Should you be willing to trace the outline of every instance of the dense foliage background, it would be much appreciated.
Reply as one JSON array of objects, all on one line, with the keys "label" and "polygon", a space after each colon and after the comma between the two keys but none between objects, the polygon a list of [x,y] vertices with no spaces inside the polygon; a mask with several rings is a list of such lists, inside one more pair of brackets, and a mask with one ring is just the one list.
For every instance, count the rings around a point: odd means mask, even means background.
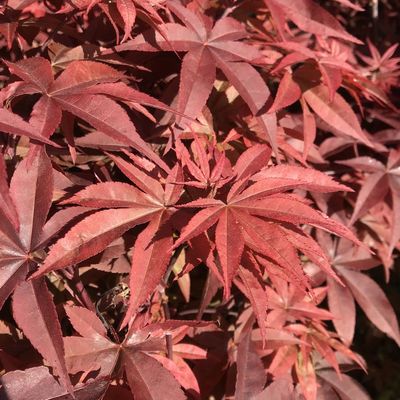
[{"label": "dense foliage background", "polygon": [[399,15],[400,3],[387,0],[191,0],[7,0],[0,7],[0,399],[17,400],[79,399],[84,400],[276,399],[335,400],[397,399],[400,386],[399,267],[400,222]]}]

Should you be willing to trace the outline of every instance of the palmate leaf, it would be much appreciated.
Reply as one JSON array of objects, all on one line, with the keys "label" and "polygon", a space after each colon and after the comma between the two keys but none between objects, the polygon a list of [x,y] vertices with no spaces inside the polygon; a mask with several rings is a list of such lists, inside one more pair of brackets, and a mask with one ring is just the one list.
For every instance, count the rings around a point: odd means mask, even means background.
[{"label": "palmate leaf", "polygon": [[74,397],[61,387],[57,381],[50,373],[47,367],[42,366],[27,369],[23,371],[13,371],[3,375],[0,379],[2,386],[0,390],[0,397],[9,400],[24,400],[28,398],[32,400],[91,400],[94,398],[101,398],[104,394],[109,384],[108,380],[97,380],[87,384],[79,384],[73,388],[73,393]]},{"label": "palmate leaf", "polygon": [[400,346],[400,333],[399,326],[396,315],[383,290],[370,278],[366,275],[359,272],[344,268],[339,271],[351,291],[355,299],[372,323],[389,336]]},{"label": "palmate leaf", "polygon": [[[115,30],[117,43],[123,42],[129,38],[131,38],[132,30],[134,26],[137,15],[142,19],[161,32],[163,32],[163,21],[157,12],[155,5],[156,2],[149,0],[120,0],[116,1],[116,8],[118,11],[119,15],[115,15],[110,8],[109,3],[98,0],[72,0],[71,2],[67,2],[62,10],[65,13],[78,10],[89,12],[94,7],[98,5],[109,19]],[[122,17],[124,34],[123,38],[120,41],[120,36],[117,24],[119,25]]]},{"label": "palmate leaf", "polygon": [[[200,389],[196,377],[193,372],[189,365],[181,358],[181,354],[178,355],[177,352],[174,352],[174,359],[173,361],[167,358],[153,354],[152,357],[162,364],[163,367],[172,373],[172,374],[182,387],[195,398],[199,398]],[[174,346],[175,349],[180,344]],[[205,356],[202,357],[201,359],[205,359]],[[185,346],[185,344],[182,345]]]},{"label": "palmate leaf", "polygon": [[45,224],[52,200],[53,176],[51,162],[42,149],[33,147],[28,156],[21,163],[12,178],[10,185],[10,195],[13,201],[18,216],[19,224],[19,233],[22,244],[27,251],[35,248],[37,238],[39,238],[42,229]]},{"label": "palmate leaf", "polygon": [[399,339],[399,325],[394,311],[382,289],[372,279],[362,272],[381,265],[379,259],[372,256],[365,248],[359,248],[356,252],[350,242],[342,239],[335,243],[329,238],[320,235],[319,240],[323,248],[330,256],[332,266],[341,278],[345,285],[344,287],[340,285],[328,278],[328,300],[329,308],[335,317],[333,323],[338,333],[347,344],[352,342],[355,330],[356,315],[355,302],[359,305],[373,324],[379,329],[384,332],[398,343]]},{"label": "palmate leaf", "polygon": [[134,397],[142,400],[171,399],[186,399],[179,384],[168,370],[156,358],[152,357],[153,353],[158,354],[166,350],[165,337],[167,331],[174,336],[179,334],[180,328],[187,327],[201,327],[209,324],[201,321],[177,321],[171,320],[156,324],[147,325],[140,329],[131,329],[121,344],[117,344],[109,340],[100,320],[92,311],[78,307],[66,307],[67,314],[74,328],[82,337],[74,336],[64,338],[66,350],[66,359],[68,368],[71,373],[82,371],[90,371],[101,367],[100,377],[110,376],[118,372],[117,368],[120,363],[125,371],[129,385]]},{"label": "palmate leaf", "polygon": [[172,240],[172,228],[170,220],[174,213],[173,204],[179,200],[182,185],[174,183],[176,179],[180,180],[181,171],[179,167],[171,170],[164,185],[134,165],[119,157],[110,156],[122,173],[141,189],[129,184],[117,182],[107,182],[91,185],[79,192],[65,203],[98,209],[107,208],[107,209],[95,212],[79,222],[61,239],[53,246],[44,263],[33,276],[33,278],[44,275],[50,271],[65,268],[79,263],[101,252],[112,242],[130,229],[140,224],[149,223],[147,227],[139,234],[133,247],[130,283],[131,296],[129,306],[121,326],[127,325],[138,309],[154,291],[161,282],[167,268],[171,254]]},{"label": "palmate leaf", "polygon": [[216,229],[216,246],[223,273],[223,277],[225,284],[225,289],[229,294],[229,282],[231,282],[237,273],[237,271],[242,255],[245,243],[245,240],[241,232],[241,228],[234,212],[225,206],[219,217]]},{"label": "palmate leaf", "polygon": [[400,152],[393,149],[390,151],[386,166],[376,159],[367,156],[341,161],[339,163],[363,172],[370,173],[365,179],[359,192],[357,198],[350,224],[352,224],[359,219],[372,207],[384,199],[389,192],[392,200],[392,215],[389,249],[389,256],[392,253],[400,237],[400,225],[399,221],[400,215],[400,167]]},{"label": "palmate leaf", "polygon": [[[117,81],[123,78],[123,74],[111,67],[100,62],[88,61],[72,61],[56,80],[54,80],[51,65],[45,58],[36,57],[12,63],[7,61],[10,71],[32,87],[34,92],[43,94],[34,107],[30,119],[31,128],[18,116],[3,109],[0,110],[4,115],[4,122],[0,123],[0,128],[6,132],[20,135],[24,135],[42,142],[52,144],[48,139],[60,123],[62,111],[66,111],[84,120],[97,129],[110,137],[134,148],[167,170],[167,166],[138,134],[134,125],[123,108],[106,95],[109,95],[119,100],[133,101],[139,103],[143,100],[145,104],[150,104],[154,107],[172,110],[159,101],[132,89],[123,83]],[[88,89],[95,89],[99,85],[98,93],[91,93]],[[14,95],[25,94],[22,90]],[[113,83],[117,85],[115,90],[112,85]],[[100,86],[103,84],[109,84],[109,86]]]},{"label": "palmate leaf", "polygon": [[138,400],[155,400],[161,398],[182,400],[186,398],[178,383],[173,376],[167,369],[163,368],[161,364],[152,357],[142,352],[134,352],[130,354],[126,351],[123,358],[128,381],[132,391]]},{"label": "palmate leaf", "polygon": [[[241,25],[233,19],[228,17],[218,20],[212,29],[197,15],[176,1],[167,1],[168,8],[185,24],[168,23],[163,26],[163,34],[157,33],[154,38],[153,32],[146,32],[125,43],[115,47],[115,51],[144,51],[148,52],[163,51],[180,51],[187,52],[182,62],[178,100],[178,111],[187,116],[193,118],[197,117],[204,107],[212,89],[216,74],[216,68],[220,69],[235,88],[246,103],[253,115],[257,115],[258,122],[262,129],[263,135],[271,144],[276,153],[277,148],[276,139],[276,117],[274,113],[267,114],[262,110],[270,96],[269,89],[260,75],[250,63],[261,55],[254,47],[238,41],[247,36]],[[107,49],[104,54],[111,53]]]},{"label": "palmate leaf", "polygon": [[285,19],[289,19],[295,23],[300,29],[313,34],[324,37],[328,36],[335,37],[356,43],[361,43],[358,39],[346,32],[337,19],[323,8],[313,1],[311,0],[301,0],[296,3],[286,0],[264,0],[270,10],[273,17],[279,24],[280,32],[283,32],[285,28],[284,25]]},{"label": "palmate leaf", "polygon": [[[37,237],[43,227],[51,201],[52,189],[52,176],[51,165],[49,160],[43,151],[33,148],[28,156],[19,166],[15,172],[12,183],[13,191],[13,196],[9,191],[7,183],[7,177],[3,162],[1,178],[3,191],[2,198],[8,202],[0,205],[1,212],[3,217],[0,223],[0,231],[3,238],[3,243],[9,244],[9,249],[3,247],[1,251],[1,256],[0,260],[12,260],[27,273],[26,259],[27,255],[31,249],[32,237]],[[8,275],[11,271],[6,268],[2,270],[2,292],[5,296],[0,299],[1,306],[16,285],[12,276],[15,272],[15,265],[11,268],[12,274]],[[43,178],[46,186],[41,186],[41,182],[37,180]],[[20,235],[20,219],[22,219],[21,236]],[[13,197],[16,199],[17,205],[13,203]],[[35,206],[38,206],[37,215],[35,212]],[[31,236],[33,232],[36,236]],[[9,284],[9,280],[14,283]]]},{"label": "palmate leaf", "polygon": [[264,169],[251,177],[247,177],[237,190],[234,184],[225,202],[219,199],[201,199],[185,204],[184,207],[201,208],[182,230],[174,248],[208,230],[216,223],[215,241],[222,273],[225,295],[229,297],[231,282],[237,273],[244,248],[248,248],[267,257],[279,266],[301,286],[308,286],[303,275],[296,249],[314,254],[313,258],[317,261],[319,266],[332,276],[335,276],[325,258],[317,243],[305,235],[299,235],[298,228],[302,223],[320,228],[359,243],[354,235],[349,229],[310,207],[307,201],[283,192],[296,188],[319,192],[329,192],[348,189],[322,174],[311,169],[287,166],[277,166]]},{"label": "palmate leaf", "polygon": [[76,207],[70,211],[57,213],[46,223],[52,201],[53,189],[53,172],[50,160],[42,147],[36,145],[31,147],[25,159],[20,162],[14,173],[8,190],[7,180],[3,159],[0,168],[0,185],[3,192],[2,196],[9,204],[0,204],[0,239],[2,246],[0,253],[1,272],[0,277],[0,305],[2,306],[9,295],[13,292],[13,312],[15,320],[32,344],[55,371],[68,391],[72,394],[72,387],[65,366],[61,330],[51,295],[43,278],[36,281],[25,282],[26,277],[35,267],[32,254],[40,249],[70,221],[88,210]]},{"label": "palmate leaf", "polygon": [[[257,318],[257,322],[259,326],[263,341],[266,342],[266,336],[267,328],[265,328],[265,324],[267,315],[268,303],[268,297],[261,274],[258,270],[257,266],[257,262],[252,259],[251,255],[246,252],[242,258],[241,264],[239,267],[237,276],[234,281],[235,284],[244,295],[249,299],[253,312]],[[271,340],[271,336],[269,335],[267,340]]]},{"label": "palmate leaf", "polygon": [[356,320],[356,311],[354,298],[348,286],[342,286],[328,277],[328,300],[329,308],[335,317],[333,321],[336,330],[342,339],[346,344],[350,344],[352,341],[354,336]]}]

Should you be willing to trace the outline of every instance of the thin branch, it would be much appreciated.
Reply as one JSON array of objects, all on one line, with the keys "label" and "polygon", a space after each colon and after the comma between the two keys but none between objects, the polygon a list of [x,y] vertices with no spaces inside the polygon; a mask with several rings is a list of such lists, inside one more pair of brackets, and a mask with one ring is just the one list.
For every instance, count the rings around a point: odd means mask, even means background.
[{"label": "thin branch", "polygon": [[[172,335],[169,333],[167,333],[165,337],[166,338],[167,356],[168,358],[172,360],[173,358],[173,346]],[[163,302],[163,308],[165,316],[165,317],[168,321],[170,318],[170,312],[169,307],[167,302]]]}]

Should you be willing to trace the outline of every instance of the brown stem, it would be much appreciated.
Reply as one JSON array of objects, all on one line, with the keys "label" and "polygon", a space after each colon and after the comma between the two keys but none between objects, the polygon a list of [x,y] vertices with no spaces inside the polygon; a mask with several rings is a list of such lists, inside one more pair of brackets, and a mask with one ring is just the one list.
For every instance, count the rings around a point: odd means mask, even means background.
[{"label": "brown stem", "polygon": [[[167,356],[168,358],[172,360],[173,358],[173,348],[172,335],[168,333],[167,333],[165,337],[166,338]],[[168,321],[170,318],[170,313],[169,308],[167,302],[164,302],[163,304],[163,308],[165,316],[165,317]]]},{"label": "brown stem", "polygon": [[[166,300],[162,304],[164,312],[165,318],[166,320],[170,319],[170,311],[168,305],[168,299],[165,294],[165,289],[167,286],[169,277],[172,271],[174,265],[179,255],[183,248],[175,251],[174,255],[172,256],[168,267],[163,279],[163,288],[161,291],[163,296]],[[166,334],[167,357],[172,360],[173,356],[173,345],[172,338],[171,334]]]}]

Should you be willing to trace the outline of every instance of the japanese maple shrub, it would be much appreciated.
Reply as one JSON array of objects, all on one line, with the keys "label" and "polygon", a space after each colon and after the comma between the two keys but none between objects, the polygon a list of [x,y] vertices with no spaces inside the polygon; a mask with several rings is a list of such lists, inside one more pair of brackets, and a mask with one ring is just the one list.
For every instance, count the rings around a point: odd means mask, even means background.
[{"label": "japanese maple shrub", "polygon": [[373,325],[400,345],[400,333],[396,315],[382,288],[371,277],[368,270],[382,266],[388,282],[400,244],[400,125],[395,100],[400,74],[400,58],[396,57],[397,44],[387,39],[382,50],[365,36],[361,42],[349,21],[367,12],[368,1],[335,0],[327,3],[329,10],[313,0],[214,1],[208,0],[7,0],[0,8],[0,303],[0,398],[5,400],[96,399],[113,400],[250,399],[365,400],[371,397],[347,371],[368,368],[362,356],[354,351],[357,303]]}]

